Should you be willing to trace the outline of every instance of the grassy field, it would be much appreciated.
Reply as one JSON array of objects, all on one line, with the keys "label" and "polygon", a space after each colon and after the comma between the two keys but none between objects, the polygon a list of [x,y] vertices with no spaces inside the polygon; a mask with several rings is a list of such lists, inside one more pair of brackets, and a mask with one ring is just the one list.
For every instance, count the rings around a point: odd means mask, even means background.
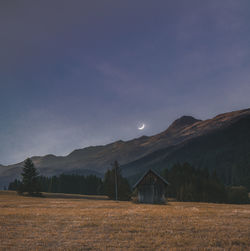
[{"label": "grassy field", "polygon": [[0,250],[7,250],[250,250],[250,205],[232,205],[218,204],[169,202],[168,205],[155,205],[135,204],[131,202],[116,202],[108,200],[104,197],[90,196],[51,195],[45,198],[34,198],[18,196],[13,192],[0,192]]}]

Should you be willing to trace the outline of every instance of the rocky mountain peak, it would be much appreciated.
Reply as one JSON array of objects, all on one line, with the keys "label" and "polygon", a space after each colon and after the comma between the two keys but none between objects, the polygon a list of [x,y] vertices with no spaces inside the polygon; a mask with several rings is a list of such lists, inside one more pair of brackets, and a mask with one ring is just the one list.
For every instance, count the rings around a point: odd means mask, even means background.
[{"label": "rocky mountain peak", "polygon": [[174,130],[184,128],[187,126],[189,126],[197,122],[198,122],[202,120],[199,120],[191,116],[183,116],[177,119],[169,126],[168,130]]}]

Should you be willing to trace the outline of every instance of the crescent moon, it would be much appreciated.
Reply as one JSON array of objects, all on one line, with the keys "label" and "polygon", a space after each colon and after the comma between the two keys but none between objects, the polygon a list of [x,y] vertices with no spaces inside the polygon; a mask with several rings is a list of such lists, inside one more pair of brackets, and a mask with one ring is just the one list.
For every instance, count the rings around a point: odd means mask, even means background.
[{"label": "crescent moon", "polygon": [[137,128],[140,130],[143,130],[145,128],[145,124],[141,124],[143,125]]}]

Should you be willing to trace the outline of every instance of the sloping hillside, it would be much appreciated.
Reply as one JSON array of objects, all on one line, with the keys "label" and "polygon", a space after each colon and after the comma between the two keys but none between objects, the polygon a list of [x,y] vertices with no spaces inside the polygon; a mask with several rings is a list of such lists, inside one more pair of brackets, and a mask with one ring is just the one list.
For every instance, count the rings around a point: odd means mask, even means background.
[{"label": "sloping hillside", "polygon": [[218,129],[207,134],[200,136],[178,145],[159,150],[144,157],[138,160],[123,166],[123,171],[130,179],[132,183],[146,170],[149,168],[154,168],[160,171],[166,168],[171,168],[176,163],[188,162],[199,168],[206,168],[211,171],[216,170],[217,175],[223,180],[225,184],[242,185],[246,186],[250,191],[250,115],[241,119],[225,128]]},{"label": "sloping hillside", "polygon": [[[250,115],[250,109],[248,109],[222,114],[215,117],[215,118],[202,121],[189,116],[184,116],[178,119],[171,124],[168,129],[161,133],[149,137],[145,136],[128,141],[119,141],[103,146],[92,146],[85,148],[76,150],[66,156],[61,156],[47,155],[43,157],[32,157],[33,162],[43,175],[56,175],[65,172],[76,172],[84,174],[88,173],[93,173],[99,175],[103,175],[103,174],[114,160],[118,160],[120,164],[124,165],[128,163],[142,158],[160,149],[168,147],[168,151],[173,151],[177,146],[190,141],[190,140],[227,127],[235,123],[243,117]],[[14,165],[0,167],[0,184],[7,185],[12,180],[20,175],[23,163],[22,162]],[[131,168],[128,168],[128,173],[131,174]]]}]

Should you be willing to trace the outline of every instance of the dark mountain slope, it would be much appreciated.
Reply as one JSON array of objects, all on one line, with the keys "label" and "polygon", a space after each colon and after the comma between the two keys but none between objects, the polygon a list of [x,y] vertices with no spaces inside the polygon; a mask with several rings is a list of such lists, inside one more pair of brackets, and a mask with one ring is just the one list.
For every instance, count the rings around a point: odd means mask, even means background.
[{"label": "dark mountain slope", "polygon": [[225,184],[242,185],[247,186],[250,190],[250,115],[243,118],[225,128],[217,130],[193,139],[179,145],[160,150],[150,154],[138,160],[123,166],[123,173],[130,177],[132,183],[146,170],[149,168],[154,168],[160,171],[166,168],[171,168],[176,163],[188,162],[199,168],[206,168],[211,171],[216,170],[218,176],[222,179]]},{"label": "dark mountain slope", "polygon": [[[135,139],[127,141],[118,141],[102,146],[93,146],[76,150],[66,156],[60,156],[48,155],[41,157],[32,157],[33,162],[43,175],[51,176],[52,175],[57,175],[64,172],[71,173],[71,172],[86,173],[94,172],[93,173],[102,175],[110,167],[110,163],[117,159],[121,165],[123,165],[144,157],[151,153],[170,146],[169,151],[183,143],[211,132],[228,127],[236,122],[240,119],[250,114],[250,109],[244,109],[246,110],[234,111],[229,113],[225,113],[204,121],[198,120],[190,116],[183,116],[175,121],[163,132],[149,137],[145,136]],[[10,181],[19,176],[23,165],[23,162],[13,165],[0,167],[0,187],[7,185]]]}]

